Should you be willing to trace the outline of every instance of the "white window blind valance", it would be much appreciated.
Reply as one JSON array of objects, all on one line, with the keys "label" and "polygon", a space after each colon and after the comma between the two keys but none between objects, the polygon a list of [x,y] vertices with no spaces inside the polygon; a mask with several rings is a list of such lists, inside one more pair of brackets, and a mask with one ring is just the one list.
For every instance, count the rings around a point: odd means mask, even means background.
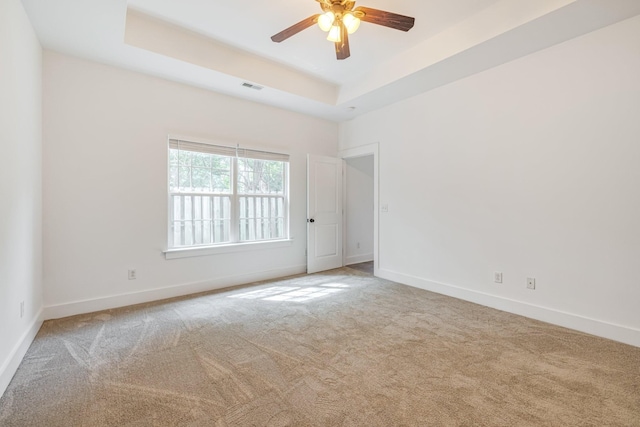
[{"label": "white window blind valance", "polygon": [[246,149],[238,148],[237,155],[238,157],[262,160],[280,161],[287,162],[289,161],[289,155],[278,153]]},{"label": "white window blind valance", "polygon": [[289,162],[289,155],[286,154],[255,150],[241,148],[202,143],[173,139],[169,139],[169,148],[174,149],[212,154],[225,156],[246,158],[262,160],[280,161]]},{"label": "white window blind valance", "polygon": [[230,147],[208,144],[194,142],[181,140],[169,139],[169,147],[173,149],[211,154],[235,157],[236,155],[236,147]]}]

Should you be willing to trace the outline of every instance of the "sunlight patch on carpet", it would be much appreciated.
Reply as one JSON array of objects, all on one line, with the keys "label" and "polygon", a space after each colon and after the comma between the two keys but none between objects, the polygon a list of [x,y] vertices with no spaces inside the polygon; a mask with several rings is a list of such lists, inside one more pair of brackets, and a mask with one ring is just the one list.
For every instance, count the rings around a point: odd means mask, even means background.
[{"label": "sunlight patch on carpet", "polygon": [[252,299],[261,299],[267,301],[281,301],[304,302],[338,293],[343,291],[350,286],[337,283],[326,284],[321,287],[297,287],[277,286],[230,296],[229,298]]}]

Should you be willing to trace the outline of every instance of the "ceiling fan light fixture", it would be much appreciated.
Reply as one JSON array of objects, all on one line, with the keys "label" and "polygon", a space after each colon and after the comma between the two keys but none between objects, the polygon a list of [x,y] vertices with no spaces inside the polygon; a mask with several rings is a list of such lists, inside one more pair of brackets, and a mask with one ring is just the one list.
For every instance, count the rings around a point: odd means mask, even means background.
[{"label": "ceiling fan light fixture", "polygon": [[335,20],[335,15],[330,11],[323,14],[318,17],[318,25],[323,31],[328,32],[331,28]]},{"label": "ceiling fan light fixture", "polygon": [[327,40],[338,43],[341,42],[341,30],[339,25],[333,25],[330,30],[328,35]]},{"label": "ceiling fan light fixture", "polygon": [[345,26],[347,30],[348,34],[352,34],[356,32],[356,31],[359,27],[361,22],[362,21],[351,13],[349,12],[343,16],[342,21]]},{"label": "ceiling fan light fixture", "polygon": [[324,31],[328,33],[327,39],[335,44],[335,51],[337,60],[343,60],[350,57],[349,35],[355,33],[363,21],[406,32],[413,28],[415,22],[415,18],[381,10],[361,6],[354,8],[356,0],[316,0],[323,12],[315,14],[295,24],[272,36],[271,40],[276,43],[282,42],[304,30],[316,24]]}]

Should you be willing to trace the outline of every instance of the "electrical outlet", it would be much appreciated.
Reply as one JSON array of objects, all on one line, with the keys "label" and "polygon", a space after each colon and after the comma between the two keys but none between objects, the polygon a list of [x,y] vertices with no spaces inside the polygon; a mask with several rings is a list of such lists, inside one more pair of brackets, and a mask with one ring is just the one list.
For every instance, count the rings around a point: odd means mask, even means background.
[{"label": "electrical outlet", "polygon": [[494,272],[494,282],[497,283],[503,283],[503,273],[501,272]]},{"label": "electrical outlet", "polygon": [[388,204],[382,204],[381,207],[381,212],[386,213],[390,210],[389,209]]},{"label": "electrical outlet", "polygon": [[24,312],[25,304],[23,300],[21,303],[20,301],[20,318],[23,318],[24,314]]},{"label": "electrical outlet", "polygon": [[360,242],[357,242],[357,249],[360,249]]},{"label": "electrical outlet", "polygon": [[527,278],[527,288],[530,289],[534,290],[535,288],[535,278]]},{"label": "electrical outlet", "polygon": [[136,280],[137,278],[137,273],[135,269],[130,269],[132,270],[128,270],[128,280]]}]

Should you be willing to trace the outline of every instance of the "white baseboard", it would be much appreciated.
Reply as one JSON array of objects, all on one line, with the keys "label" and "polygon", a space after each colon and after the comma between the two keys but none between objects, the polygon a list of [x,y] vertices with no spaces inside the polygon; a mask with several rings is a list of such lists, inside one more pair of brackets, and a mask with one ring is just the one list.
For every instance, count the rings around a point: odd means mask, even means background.
[{"label": "white baseboard", "polygon": [[42,309],[32,322],[28,329],[23,334],[10,353],[9,356],[0,367],[0,397],[2,396],[11,381],[30,346],[42,325]]},{"label": "white baseboard", "polygon": [[258,281],[274,279],[299,274],[306,273],[306,265],[297,266],[218,278],[207,281],[190,283],[163,288],[110,296],[44,307],[44,320],[54,319],[132,305],[216,290]]},{"label": "white baseboard", "polygon": [[553,324],[582,332],[635,346],[640,348],[640,330],[578,315],[497,296],[424,279],[384,269],[379,269],[376,276],[389,280],[422,289],[464,300],[492,308]]},{"label": "white baseboard", "polygon": [[373,261],[374,259],[373,253],[368,254],[360,255],[347,256],[345,260],[345,265],[349,265],[366,262]]}]

